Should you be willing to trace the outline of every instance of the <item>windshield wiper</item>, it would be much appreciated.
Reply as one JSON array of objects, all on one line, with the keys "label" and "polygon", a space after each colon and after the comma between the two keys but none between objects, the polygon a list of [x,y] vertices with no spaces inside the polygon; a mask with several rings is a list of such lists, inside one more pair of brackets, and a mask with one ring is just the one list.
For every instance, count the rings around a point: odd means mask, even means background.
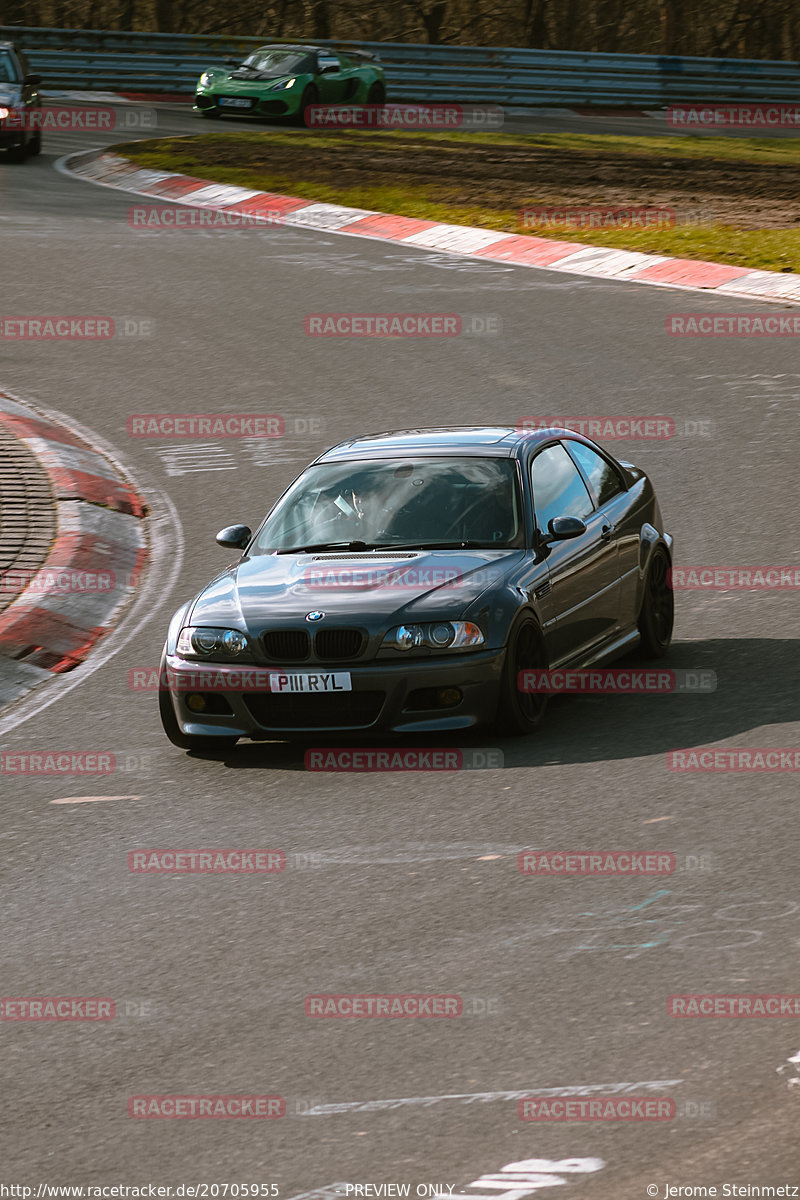
[{"label": "windshield wiper", "polygon": [[462,549],[507,549],[508,547],[493,546],[480,541],[472,540],[465,540],[461,541],[412,543],[394,544],[394,548],[404,550],[429,550]]},{"label": "windshield wiper", "polygon": [[276,554],[293,554],[319,552],[341,549],[362,551],[372,549],[377,547],[360,540],[338,542],[321,543],[304,546],[300,546],[277,550]]}]

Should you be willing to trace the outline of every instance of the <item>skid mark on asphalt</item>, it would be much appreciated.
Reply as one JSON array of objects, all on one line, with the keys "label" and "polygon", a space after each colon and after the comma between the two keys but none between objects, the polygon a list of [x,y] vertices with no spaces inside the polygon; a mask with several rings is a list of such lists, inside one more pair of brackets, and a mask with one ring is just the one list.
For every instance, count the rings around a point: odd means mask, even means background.
[{"label": "skid mark on asphalt", "polygon": [[209,442],[195,442],[163,445],[151,447],[158,456],[168,476],[180,476],[192,473],[231,470],[250,465],[271,466],[296,462],[306,463],[309,458],[308,438],[293,440],[283,437],[277,445],[263,438],[242,439],[240,444],[225,447]]},{"label": "skid mark on asphalt", "polygon": [[481,843],[453,843],[440,845],[428,843],[410,843],[404,848],[386,844],[366,847],[342,847],[307,852],[315,866],[352,865],[386,865],[410,863],[421,863],[470,859],[477,861],[506,857],[515,858],[522,851],[539,848],[520,844],[510,845],[500,845]]},{"label": "skid mark on asphalt", "polygon": [[428,1107],[444,1103],[455,1103],[463,1105],[509,1101],[517,1101],[534,1097],[553,1098],[599,1095],[606,1096],[644,1091],[651,1092],[668,1092],[682,1083],[682,1078],[633,1082],[626,1081],[607,1084],[568,1085],[528,1088],[523,1090],[444,1094],[440,1095],[324,1104],[309,1107],[301,1116],[321,1116],[352,1112],[371,1112],[417,1106]]},{"label": "skid mark on asphalt", "polygon": [[50,803],[56,805],[102,802],[126,800],[138,800],[142,797],[138,795],[101,795],[99,796],[91,796],[69,797],[54,799]]}]

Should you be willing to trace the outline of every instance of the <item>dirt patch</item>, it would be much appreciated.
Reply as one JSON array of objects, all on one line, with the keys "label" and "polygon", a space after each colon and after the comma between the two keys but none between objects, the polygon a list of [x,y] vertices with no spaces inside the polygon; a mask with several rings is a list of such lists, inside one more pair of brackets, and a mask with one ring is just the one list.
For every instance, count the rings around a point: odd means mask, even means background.
[{"label": "dirt patch", "polygon": [[347,131],[330,140],[322,137],[313,145],[303,138],[264,138],[256,144],[220,138],[194,140],[191,148],[198,167],[225,166],[259,170],[345,189],[364,185],[408,188],[429,201],[462,206],[474,205],[503,214],[537,204],[598,205],[616,207],[649,206],[676,209],[689,224],[728,224],[743,229],[792,229],[800,225],[800,164],[752,162],[708,157],[666,157],[593,150],[560,149],[531,145],[439,141],[427,143],[411,134],[392,137]]}]

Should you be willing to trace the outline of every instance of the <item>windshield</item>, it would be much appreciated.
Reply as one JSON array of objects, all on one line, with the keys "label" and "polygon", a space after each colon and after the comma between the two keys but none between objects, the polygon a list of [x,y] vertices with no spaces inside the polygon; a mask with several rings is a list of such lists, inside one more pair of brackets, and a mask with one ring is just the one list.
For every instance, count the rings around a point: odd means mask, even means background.
[{"label": "windshield", "polygon": [[290,74],[298,69],[308,57],[307,53],[280,49],[266,49],[253,52],[244,61],[244,66],[259,72],[274,75]]},{"label": "windshield", "polygon": [[14,82],[16,77],[10,57],[5,51],[0,51],[0,83],[7,82]]},{"label": "windshield", "polygon": [[324,464],[310,467],[280,500],[260,531],[249,553],[256,554],[358,542],[365,548],[384,546],[427,547],[468,545],[500,549],[523,544],[516,467],[509,459],[447,457]]}]

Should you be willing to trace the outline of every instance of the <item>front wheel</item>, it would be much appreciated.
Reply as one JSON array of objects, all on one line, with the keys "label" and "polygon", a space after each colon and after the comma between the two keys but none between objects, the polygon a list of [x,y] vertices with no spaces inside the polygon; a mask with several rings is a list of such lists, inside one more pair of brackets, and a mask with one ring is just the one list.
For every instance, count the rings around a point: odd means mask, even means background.
[{"label": "front wheel", "polygon": [[238,736],[217,736],[187,735],[181,729],[176,717],[170,693],[164,682],[166,675],[166,656],[162,655],[159,671],[159,687],[158,692],[159,712],[163,729],[169,741],[174,745],[184,750],[207,751],[223,751],[234,747],[238,740]]},{"label": "front wheel", "polygon": [[40,155],[42,148],[42,136],[40,131],[33,134],[28,144],[28,153],[32,156]]},{"label": "front wheel", "polygon": [[205,119],[218,119],[220,116],[220,111],[218,107],[214,106],[215,107],[201,109],[200,112],[201,117]]},{"label": "front wheel", "polygon": [[23,140],[16,145],[8,148],[7,153],[7,160],[13,163],[21,163],[25,162],[28,154],[28,148]]},{"label": "front wheel", "polygon": [[669,576],[671,564],[667,552],[659,546],[652,554],[645,582],[644,596],[638,622],[642,650],[645,656],[654,658],[663,657],[667,652],[671,641],[674,621],[674,596]]},{"label": "front wheel", "polygon": [[509,638],[500,689],[500,697],[495,725],[496,733],[508,736],[520,736],[532,733],[541,724],[547,707],[548,697],[547,693],[519,691],[518,676],[523,670],[547,670],[547,660],[542,632],[536,620],[529,614],[519,620]]},{"label": "front wheel", "polygon": [[372,105],[384,105],[386,102],[386,91],[385,87],[382,83],[376,82],[370,86],[365,103]]},{"label": "front wheel", "polygon": [[308,125],[307,114],[307,110],[312,106],[318,104],[319,100],[319,94],[315,86],[309,85],[303,93],[297,112],[297,123],[301,125]]}]

